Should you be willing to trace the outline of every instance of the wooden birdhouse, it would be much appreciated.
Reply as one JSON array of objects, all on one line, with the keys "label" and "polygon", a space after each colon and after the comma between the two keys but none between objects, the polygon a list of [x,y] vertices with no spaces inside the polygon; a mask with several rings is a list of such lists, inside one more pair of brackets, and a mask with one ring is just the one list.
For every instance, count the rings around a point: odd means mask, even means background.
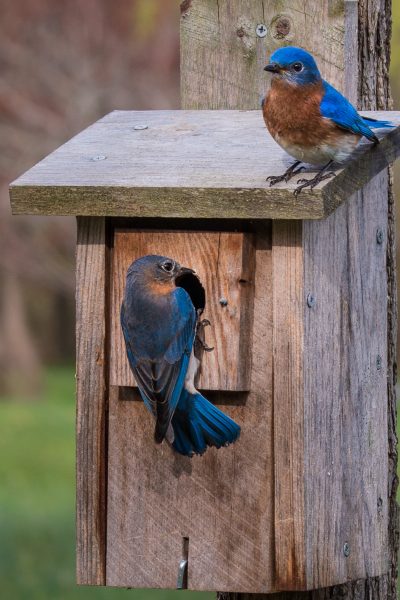
[{"label": "wooden birdhouse", "polygon": [[[77,215],[77,546],[79,583],[129,587],[173,588],[177,586],[197,590],[216,590],[254,593],[314,589],[387,571],[387,293],[386,272],[387,214],[387,166],[400,152],[400,126],[392,130],[376,148],[367,143],[357,158],[340,170],[336,177],[294,197],[295,182],[269,187],[265,177],[281,173],[291,161],[267,134],[257,100],[267,84],[262,68],[268,55],[281,42],[258,27],[264,23],[267,31],[277,23],[274,3],[218,3],[196,0],[182,3],[182,111],[113,111],[29,170],[10,186],[13,214]],[[168,445],[154,445],[152,421],[140,398],[126,358],[119,320],[126,268],[136,257],[155,253],[170,256],[197,270],[206,291],[207,342],[215,351],[205,354],[199,386],[204,395],[235,419],[243,431],[236,444],[190,459],[174,453]],[[285,13],[293,44],[307,46],[318,57],[324,76],[351,95],[354,86],[346,69],[352,60],[349,14],[322,10],[312,17],[292,11],[289,3]],[[400,112],[382,116],[400,124]]]}]

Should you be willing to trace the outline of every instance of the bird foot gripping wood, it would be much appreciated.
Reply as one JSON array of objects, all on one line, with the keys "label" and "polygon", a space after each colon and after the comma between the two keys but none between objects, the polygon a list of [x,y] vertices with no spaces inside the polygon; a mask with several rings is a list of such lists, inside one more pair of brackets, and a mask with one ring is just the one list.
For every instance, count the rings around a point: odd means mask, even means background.
[{"label": "bird foot gripping wood", "polygon": [[294,176],[304,171],[305,167],[303,166],[297,168],[301,161],[297,161],[287,169],[282,175],[278,176],[270,176],[266,178],[267,183],[269,181],[271,187],[282,181],[287,182]]},{"label": "bird foot gripping wood", "polygon": [[[204,331],[205,327],[210,326],[212,325],[208,319],[204,319],[198,323],[198,325],[196,333],[195,344],[198,344],[203,351],[210,352],[214,350],[214,347],[209,347],[205,341],[205,336]],[[196,350],[195,353],[196,355]]]},{"label": "bird foot gripping wood", "polygon": [[300,184],[293,192],[296,197],[299,195],[302,190],[308,187],[312,189],[321,182],[337,175],[334,171],[325,172],[322,169],[314,178],[310,179],[302,178],[297,181],[298,184]]}]

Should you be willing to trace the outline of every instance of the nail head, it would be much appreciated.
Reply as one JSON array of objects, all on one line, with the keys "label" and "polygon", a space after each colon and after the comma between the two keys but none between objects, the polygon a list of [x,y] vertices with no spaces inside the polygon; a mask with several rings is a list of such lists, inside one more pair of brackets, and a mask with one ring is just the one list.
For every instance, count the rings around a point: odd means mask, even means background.
[{"label": "nail head", "polygon": [[345,542],[343,546],[343,553],[345,557],[349,557],[350,555],[350,546],[348,542]]},{"label": "nail head", "polygon": [[316,299],[314,295],[311,293],[310,292],[307,296],[307,305],[310,309],[311,308],[315,307],[316,303]]},{"label": "nail head", "polygon": [[106,159],[107,157],[104,155],[96,155],[91,158],[92,161],[101,161]]},{"label": "nail head", "polygon": [[383,230],[379,228],[378,227],[376,234],[376,240],[378,245],[382,245],[383,243],[384,237]]},{"label": "nail head", "polygon": [[222,306],[226,306],[228,305],[228,301],[225,297],[221,297],[219,300],[220,305]]},{"label": "nail head", "polygon": [[139,130],[143,130],[148,129],[148,125],[146,124],[138,124],[136,125],[135,125],[133,129],[139,131]]}]

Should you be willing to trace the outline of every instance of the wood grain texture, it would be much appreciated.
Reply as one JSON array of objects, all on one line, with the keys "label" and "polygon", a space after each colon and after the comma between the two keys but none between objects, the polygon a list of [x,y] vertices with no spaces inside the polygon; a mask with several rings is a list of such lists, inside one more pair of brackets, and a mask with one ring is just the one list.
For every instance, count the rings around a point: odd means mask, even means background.
[{"label": "wood grain texture", "polygon": [[[216,0],[194,0],[181,3],[181,99],[183,108],[208,109],[240,109],[249,110],[258,108],[269,82],[263,69],[273,51],[281,45],[287,44],[304,47],[313,51],[323,75],[328,81],[335,76],[339,59],[343,58],[343,1],[321,2],[315,5],[299,0],[266,1],[262,0],[231,0],[227,2]],[[265,24],[268,34],[262,38],[256,35],[257,24]],[[286,20],[284,34],[279,25]],[[321,44],[321,37],[326,43]]]},{"label": "wood grain texture", "polygon": [[[195,269],[206,290],[206,308],[201,318],[209,319],[211,326],[206,328],[206,342],[215,350],[203,354],[202,371],[198,384],[199,389],[225,391],[248,391],[250,384],[251,360],[251,336],[253,308],[254,240],[252,235],[232,232],[156,232],[152,231],[116,230],[114,234],[113,260],[111,350],[111,385],[136,386],[135,380],[128,363],[119,317],[124,290],[127,269],[135,259],[148,254],[159,254],[173,258],[183,265]],[[227,307],[220,304],[221,297],[228,301]]]},{"label": "wood grain texture", "polygon": [[[332,179],[324,181],[315,190],[306,190],[296,198],[293,194],[297,179],[271,188],[265,177],[282,173],[293,160],[269,137],[260,111],[114,111],[65,144],[11,184],[10,191],[13,214],[92,215],[172,218],[293,219],[320,219],[326,217],[351,194],[359,189],[400,154],[400,126],[390,131],[376,148],[367,143],[361,146],[354,159]],[[400,124],[400,113],[371,113]],[[135,125],[147,124],[148,129],[134,130]],[[105,160],[92,160],[99,157]]]},{"label": "wood grain texture", "polygon": [[156,446],[153,441],[153,421],[142,402],[128,401],[136,391],[124,388],[124,396],[120,396],[116,387],[111,388],[110,405],[107,557],[107,585],[120,586],[174,588],[182,549],[182,537],[189,537],[188,589],[273,592],[273,516],[272,405],[272,352],[271,255],[270,232],[257,236],[255,268],[254,324],[252,334],[252,348],[251,393],[245,396],[244,403],[235,403],[232,394],[220,396],[218,405],[241,425],[242,433],[238,442],[227,448],[207,450],[203,457],[186,458],[173,453],[167,445]]},{"label": "wood grain texture", "polygon": [[106,236],[106,224],[104,218],[78,218],[78,225],[76,265],[76,384],[77,406],[76,480],[77,578],[78,584],[93,585],[105,585],[106,497],[106,431],[107,375],[106,329],[107,312],[106,291],[108,274],[108,264]]},{"label": "wood grain texture", "polygon": [[304,415],[305,407],[303,361],[307,347],[304,343],[304,265],[302,227],[302,222],[276,221],[273,225],[272,243],[273,303],[273,335],[274,439],[275,487],[275,566],[276,584],[278,588],[303,589],[307,586],[307,552],[305,544],[305,536],[310,524],[306,519],[304,502],[307,483],[304,465]]},{"label": "wood grain texture", "polygon": [[[311,589],[383,574],[388,569],[387,530],[388,519],[387,476],[388,453],[387,432],[387,277],[386,273],[387,207],[380,199],[380,190],[387,189],[387,174],[377,177],[358,194],[317,227],[304,222],[304,289],[315,296],[315,307],[304,307],[304,395],[305,401],[304,424],[306,507],[307,588]],[[377,230],[383,233],[383,243],[377,243]],[[348,543],[351,554],[346,558],[343,546]]]}]

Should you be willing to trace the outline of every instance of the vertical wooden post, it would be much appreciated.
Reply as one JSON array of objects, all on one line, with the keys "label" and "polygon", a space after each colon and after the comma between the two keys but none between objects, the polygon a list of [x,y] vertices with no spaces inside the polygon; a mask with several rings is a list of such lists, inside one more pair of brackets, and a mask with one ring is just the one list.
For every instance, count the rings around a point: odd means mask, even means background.
[{"label": "vertical wooden post", "polygon": [[[386,109],[388,101],[387,71],[389,59],[390,0],[367,0],[338,2],[300,1],[278,3],[259,0],[250,1],[186,0],[181,3],[182,28],[181,71],[183,108],[215,108],[256,109],[266,84],[263,68],[268,55],[276,48],[284,43],[306,47],[316,56],[324,77],[346,93],[361,108]],[[371,351],[382,354],[388,377],[389,496],[384,498],[391,522],[389,537],[392,568],[390,574],[327,589],[301,593],[285,593],[264,597],[282,600],[298,600],[330,598],[395,599],[397,547],[396,465],[397,461],[395,425],[395,357],[394,346],[396,321],[393,231],[393,200],[387,174],[383,173],[324,224],[305,222],[302,229],[281,221],[273,224],[272,269],[284,267],[279,276],[290,278],[293,297],[304,300],[307,285],[312,284],[313,260],[329,260],[329,250],[321,241],[330,236],[332,250],[337,249],[336,261],[347,260],[347,289],[356,284],[361,289],[352,264],[352,247],[367,232],[364,228],[372,209],[374,219],[380,216],[387,235],[387,273],[378,284],[388,290],[387,339],[381,330],[370,343]],[[305,580],[304,556],[317,569],[329,569],[329,560],[318,555],[318,542],[311,531],[305,534],[298,527],[297,512],[302,510],[305,491],[302,482],[290,480],[280,484],[290,472],[298,447],[287,446],[287,436],[276,435],[275,440],[275,455],[286,460],[276,463],[275,505],[281,510],[285,505],[285,514],[275,511],[275,564],[277,581],[312,587],[313,573]],[[305,444],[316,433],[307,421],[307,406],[295,411],[296,388],[303,385],[311,401],[317,391],[315,385],[299,368],[295,388],[287,388],[285,353],[279,351],[285,342],[290,349],[291,336],[312,338],[313,322],[305,320],[305,332],[292,313],[291,295],[282,306],[279,295],[279,285],[273,283],[274,313],[274,396],[282,398],[286,394],[292,420],[289,429],[299,435],[299,415],[306,414]],[[349,371],[349,385],[361,391],[364,385],[360,369],[370,373],[369,358],[361,346],[358,370],[351,365],[351,357],[343,355]],[[385,544],[379,538],[380,553],[366,571],[373,572],[387,563],[383,550]],[[330,452],[341,449],[327,446],[322,449],[319,467],[327,467]],[[220,600],[245,600],[252,595],[220,593]],[[275,432],[279,428],[284,409],[275,405]],[[307,492],[304,508],[312,515],[312,489]],[[379,313],[379,324],[385,323],[379,294],[375,300]],[[372,514],[376,507],[376,498],[370,495],[365,500]],[[346,431],[344,448],[352,448],[351,431]],[[254,32],[259,24],[266,26],[267,35],[260,36]],[[296,283],[296,269],[304,268],[304,279]],[[351,489],[342,489],[343,499],[351,498]],[[382,393],[382,382],[378,382],[372,393]],[[279,323],[285,320],[294,326],[280,329]],[[341,509],[350,515],[352,507],[342,503]],[[362,324],[367,330],[372,324],[367,318]],[[303,468],[311,472],[313,465],[308,462]],[[292,249],[282,256],[282,246]],[[346,240],[349,247],[344,249],[339,245]],[[381,425],[387,421],[381,413]],[[386,472],[378,487],[384,484]],[[316,343],[314,351],[321,351]],[[329,369],[329,359],[324,368]],[[372,543],[366,539],[361,543]]]},{"label": "vertical wooden post", "polygon": [[77,412],[76,422],[77,430],[77,463],[76,516],[77,538],[77,583],[89,585],[105,585],[106,515],[106,414],[108,398],[108,377],[107,350],[108,288],[109,264],[106,226],[107,220],[101,217],[77,217],[76,293],[76,321],[77,365],[76,378]]}]

